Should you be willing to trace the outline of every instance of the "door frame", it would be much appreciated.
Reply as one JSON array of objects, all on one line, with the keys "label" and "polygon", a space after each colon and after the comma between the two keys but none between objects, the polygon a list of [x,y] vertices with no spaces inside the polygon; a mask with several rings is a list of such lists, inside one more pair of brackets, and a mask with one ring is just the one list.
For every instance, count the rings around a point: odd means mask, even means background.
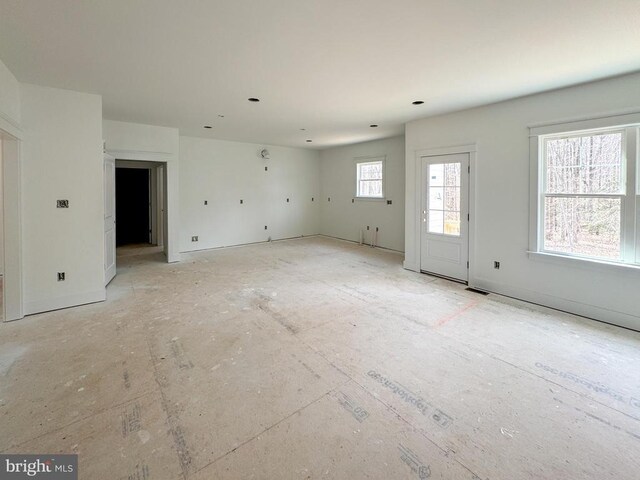
[{"label": "door frame", "polygon": [[176,153],[133,150],[117,149],[109,148],[108,142],[105,152],[113,156],[118,160],[124,160],[148,162],[155,162],[162,165],[163,205],[161,213],[163,217],[162,227],[163,231],[163,250],[168,263],[180,262],[181,258],[179,247],[179,159]]},{"label": "door frame", "polygon": [[414,254],[417,261],[417,271],[420,271],[420,266],[422,262],[422,226],[423,194],[422,157],[438,156],[456,154],[468,154],[470,171],[469,174],[469,188],[468,197],[469,203],[468,246],[469,250],[468,255],[469,267],[467,279],[467,285],[472,286],[474,282],[476,269],[475,261],[476,257],[476,227],[478,219],[476,209],[476,192],[477,148],[476,144],[469,144],[465,145],[451,146],[420,149],[415,151],[415,163],[416,167],[415,182],[415,190],[418,194],[415,197],[415,215],[414,219],[415,231],[415,247]]},{"label": "door frame", "polygon": [[173,234],[169,227],[170,223],[170,219],[175,217],[169,209],[169,190],[170,170],[172,177],[171,181],[176,182],[177,170],[175,163],[171,161],[172,155],[160,152],[145,152],[122,150],[116,150],[107,148],[104,152],[116,158],[116,168],[119,162],[122,167],[129,168],[125,165],[141,165],[136,168],[151,168],[156,167],[160,173],[158,180],[160,189],[157,200],[163,202],[158,207],[158,217],[162,217],[161,221],[157,221],[156,225],[163,230],[157,234],[162,236],[161,241],[158,245],[163,247],[163,252],[168,264],[180,261],[179,254],[176,250],[173,244],[173,236],[170,240],[169,236]]},{"label": "door frame", "polygon": [[164,248],[167,236],[165,219],[166,205],[166,184],[164,180],[165,178],[166,164],[158,163],[154,169],[155,181],[156,184],[155,189],[155,237],[152,243],[153,243]]},{"label": "door frame", "polygon": [[[107,274],[108,271],[105,260],[105,287],[115,278],[117,271],[116,265],[115,238],[116,233],[115,218],[116,217],[115,210],[115,181],[116,171],[115,158],[105,153],[103,154],[104,170],[104,185],[105,189],[104,193],[105,213],[105,245],[104,258],[107,259],[108,254],[107,247],[112,249],[113,261],[113,275],[109,276]],[[113,222],[111,229],[113,232],[113,238],[111,245],[107,246],[106,238],[107,226],[106,218],[107,200],[107,193],[109,189],[111,192],[111,207]],[[107,186],[106,177],[106,167],[107,163],[112,163],[112,175],[111,184]]]},{"label": "door frame", "polygon": [[149,190],[148,207],[149,230],[148,235],[148,243],[155,246],[163,246],[163,234],[160,230],[162,223],[161,217],[164,211],[161,205],[164,186],[158,182],[159,174],[158,172],[163,168],[164,164],[160,162],[116,159],[116,169],[127,169],[148,170],[148,186]]},{"label": "door frame", "polygon": [[3,313],[2,320],[6,322],[20,319],[24,317],[23,295],[22,236],[22,194],[21,190],[22,178],[21,170],[22,154],[22,132],[19,128],[5,129],[0,121],[0,136],[2,140],[2,178],[3,212],[2,219],[4,223],[3,234],[4,257],[3,296]]},{"label": "door frame", "polygon": [[[420,175],[422,180],[421,185],[421,209],[423,213],[421,219],[420,272],[434,276],[438,276],[468,285],[470,261],[469,255],[470,245],[469,228],[470,213],[469,209],[470,181],[470,162],[468,153],[461,154],[433,155],[421,157]],[[445,231],[439,234],[428,232],[430,221],[428,211],[430,207],[428,200],[430,195],[429,190],[430,181],[429,176],[429,166],[434,164],[448,164],[452,157],[465,158],[460,163],[461,167],[460,176],[460,234],[456,236],[447,235]],[[458,244],[464,247],[461,251],[462,257],[458,263],[462,269],[459,276],[451,272],[437,271],[442,267],[443,271],[449,267],[444,265],[432,265],[435,270],[426,268],[425,248],[429,242],[452,243]],[[443,261],[433,257],[431,261],[437,263]],[[469,215],[467,219],[463,218],[465,212]],[[463,167],[467,167],[469,171],[465,173]]]}]

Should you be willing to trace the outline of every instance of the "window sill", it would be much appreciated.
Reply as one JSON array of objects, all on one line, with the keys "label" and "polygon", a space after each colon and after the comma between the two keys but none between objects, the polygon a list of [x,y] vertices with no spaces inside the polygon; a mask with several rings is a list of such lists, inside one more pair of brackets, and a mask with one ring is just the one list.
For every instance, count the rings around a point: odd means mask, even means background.
[{"label": "window sill", "polygon": [[538,252],[528,251],[528,256],[532,260],[578,268],[605,273],[623,273],[640,274],[640,265],[632,264],[627,264],[602,260],[566,256],[562,255],[544,252]]},{"label": "window sill", "polygon": [[357,201],[365,201],[382,202],[386,201],[386,197],[364,197],[354,196],[356,197],[352,197]]}]

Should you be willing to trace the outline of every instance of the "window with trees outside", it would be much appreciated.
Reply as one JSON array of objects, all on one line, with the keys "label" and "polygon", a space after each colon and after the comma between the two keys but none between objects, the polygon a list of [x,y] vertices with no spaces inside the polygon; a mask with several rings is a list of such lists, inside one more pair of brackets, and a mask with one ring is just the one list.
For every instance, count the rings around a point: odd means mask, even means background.
[{"label": "window with trees outside", "polygon": [[373,160],[369,159],[366,161],[357,161],[356,165],[357,171],[357,177],[356,196],[359,198],[384,198],[383,180],[384,170],[384,158]]},{"label": "window with trees outside", "polygon": [[640,211],[637,144],[638,145],[638,124],[603,129],[544,135],[538,138],[538,252],[609,262],[636,265],[640,264],[640,225]]}]

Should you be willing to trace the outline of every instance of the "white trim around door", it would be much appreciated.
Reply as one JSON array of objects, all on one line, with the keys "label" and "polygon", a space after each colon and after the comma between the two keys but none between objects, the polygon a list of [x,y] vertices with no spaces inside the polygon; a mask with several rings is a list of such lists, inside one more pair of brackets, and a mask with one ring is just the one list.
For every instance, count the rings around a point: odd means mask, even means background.
[{"label": "white trim around door", "polygon": [[468,257],[469,265],[467,283],[472,286],[475,275],[475,260],[476,256],[475,235],[477,222],[476,203],[476,169],[477,148],[475,144],[428,148],[415,151],[414,159],[415,179],[414,177],[415,198],[414,233],[415,237],[413,254],[417,265],[405,265],[405,267],[416,271],[420,271],[422,248],[423,200],[422,192],[424,188],[423,184],[424,180],[422,174],[422,158],[427,157],[460,154],[468,154],[469,164],[468,189]]}]

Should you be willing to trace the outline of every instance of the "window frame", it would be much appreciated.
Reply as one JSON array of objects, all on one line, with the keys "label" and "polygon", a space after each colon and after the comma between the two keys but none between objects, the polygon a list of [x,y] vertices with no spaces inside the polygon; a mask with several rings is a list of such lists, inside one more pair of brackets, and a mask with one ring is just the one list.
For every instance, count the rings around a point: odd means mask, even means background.
[{"label": "window frame", "polygon": [[[386,199],[386,156],[372,156],[370,157],[358,157],[354,159],[355,169],[355,194],[354,196],[355,200],[374,201],[382,201]],[[381,165],[381,196],[374,196],[360,195],[360,165],[374,164],[379,162]]]},{"label": "window frame", "polygon": [[[640,269],[640,113],[631,113],[600,118],[550,124],[530,127],[530,233],[528,254],[530,258],[556,262],[564,262],[572,265],[609,268]],[[623,132],[622,151],[623,160],[621,190],[620,194],[546,194],[546,140],[553,138],[572,138],[597,134]],[[589,256],[546,249],[544,244],[545,222],[544,200],[548,197],[590,198],[621,198],[620,231],[620,259],[613,259]]]}]

